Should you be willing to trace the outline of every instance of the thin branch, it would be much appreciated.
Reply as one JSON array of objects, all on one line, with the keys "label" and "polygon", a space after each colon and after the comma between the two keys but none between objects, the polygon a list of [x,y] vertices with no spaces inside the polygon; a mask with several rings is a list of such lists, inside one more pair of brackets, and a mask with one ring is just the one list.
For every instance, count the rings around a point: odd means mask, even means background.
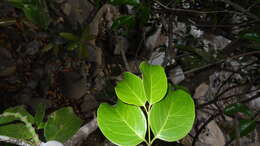
[{"label": "thin branch", "polygon": [[131,72],[131,69],[129,65],[126,57],[124,48],[120,47],[120,50],[122,58],[124,62],[125,66],[127,70],[127,71]]},{"label": "thin branch", "polygon": [[167,66],[167,64],[169,61],[169,50],[173,49],[172,48],[173,36],[172,38],[173,31],[172,33],[173,29],[173,17],[171,14],[168,19],[168,39],[169,37],[168,42],[168,47],[165,48],[165,55],[163,63],[163,66]]},{"label": "thin branch", "polygon": [[241,103],[247,103],[258,98],[260,98],[260,94],[258,94],[256,95],[241,101]]},{"label": "thin branch", "polygon": [[249,12],[249,11],[236,3],[233,2],[229,0],[218,0],[220,1],[230,5],[235,9],[242,12],[243,13],[247,14],[248,16],[258,21],[260,21],[260,18],[254,14]]},{"label": "thin branch", "polygon": [[178,12],[191,13],[207,14],[214,13],[236,13],[232,11],[223,10],[219,11],[202,11],[196,10],[184,9],[174,8],[170,8],[167,6],[159,2],[160,1],[152,0],[164,9],[168,11],[174,12]]},{"label": "thin branch", "polygon": [[[256,91],[260,90],[260,88],[254,90],[252,90],[237,94],[235,94],[219,99],[214,99],[206,103],[202,103],[204,104],[198,105],[197,109],[198,108],[201,108],[208,105],[221,101],[224,101],[236,96],[240,96],[248,94]],[[245,101],[248,102],[248,99]]]},{"label": "thin branch", "polygon": [[199,71],[203,69],[209,68],[210,67],[224,62],[229,59],[235,59],[241,57],[247,56],[255,54],[260,54],[260,51],[250,51],[252,52],[248,52],[234,56],[225,58],[226,59],[222,59],[213,63],[205,65],[205,66],[200,67],[189,70],[184,72],[184,74],[188,74]]},{"label": "thin branch", "polygon": [[196,143],[198,138],[199,138],[200,133],[202,132],[204,128],[206,128],[207,125],[213,120],[217,117],[221,115],[222,114],[224,113],[221,112],[219,112],[213,115],[200,127],[198,131],[194,137],[193,141],[192,142],[192,146],[195,146]]},{"label": "thin branch", "polygon": [[[223,111],[220,111],[210,117],[199,129],[198,131],[194,137],[192,142],[192,146],[195,146],[196,143],[198,138],[199,138],[199,136],[203,130],[210,122],[219,116],[221,116],[223,113]],[[241,102],[241,103],[245,103],[244,104],[249,102],[260,97],[259,93],[258,95],[256,95],[252,97]],[[255,117],[259,115],[260,114],[258,111],[255,115]]]}]

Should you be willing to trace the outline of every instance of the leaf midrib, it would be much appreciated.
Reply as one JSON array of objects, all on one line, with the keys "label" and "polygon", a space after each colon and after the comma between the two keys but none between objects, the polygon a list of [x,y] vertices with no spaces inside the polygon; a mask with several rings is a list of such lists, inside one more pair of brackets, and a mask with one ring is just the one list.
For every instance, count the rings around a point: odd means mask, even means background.
[{"label": "leaf midrib", "polygon": [[116,108],[115,110],[116,112],[122,120],[133,132],[134,133],[140,138],[140,139],[145,140],[145,139],[137,134],[133,128],[129,125],[125,119],[121,116],[119,110],[118,112]]},{"label": "leaf midrib", "polygon": [[[137,97],[139,97],[136,93],[131,87],[132,86],[128,85],[128,83],[126,84],[133,93],[137,98],[139,102],[143,105],[143,101],[139,98]],[[139,79],[138,78],[138,80],[139,80]]]},{"label": "leaf midrib", "polygon": [[169,114],[170,116],[169,111],[171,111],[173,103],[174,102],[171,102],[170,107],[167,113],[167,117],[166,118],[167,120],[164,120],[164,122],[158,133],[156,134],[155,138],[159,138],[156,136],[160,135],[161,132],[163,128],[164,128],[169,118]]}]

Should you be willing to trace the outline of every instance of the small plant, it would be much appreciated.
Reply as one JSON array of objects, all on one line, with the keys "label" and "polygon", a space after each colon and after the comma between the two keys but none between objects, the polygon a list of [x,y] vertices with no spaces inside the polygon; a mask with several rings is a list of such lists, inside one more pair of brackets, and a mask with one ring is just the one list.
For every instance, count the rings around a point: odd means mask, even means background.
[{"label": "small plant", "polygon": [[89,44],[91,43],[87,43],[88,41],[96,39],[95,38],[95,36],[90,34],[89,26],[87,26],[83,31],[79,38],[78,36],[77,36],[71,33],[66,32],[62,32],[59,34],[60,36],[68,41],[67,50],[70,51],[77,51],[78,57],[85,58],[89,57],[88,56],[88,48],[86,47],[94,47]]},{"label": "small plant", "polygon": [[[106,103],[102,103],[99,107],[97,113],[97,119],[98,125],[102,133],[112,142],[119,145],[136,145],[144,141],[149,146],[157,139],[159,139],[170,142],[176,141],[186,136],[191,129],[195,118],[195,108],[194,103],[190,95],[183,90],[172,90],[170,85],[168,88],[167,78],[163,68],[160,66],[150,65],[146,62],[142,62],[139,67],[142,73],[142,79],[135,75],[129,72],[124,73],[124,80],[120,81],[115,88],[115,92],[119,99],[115,105],[110,105]],[[148,134],[146,136],[147,130]]]},{"label": "small plant", "polygon": [[[244,115],[244,117],[239,119],[238,122],[238,127],[235,126],[237,126],[235,123],[233,129],[229,136],[230,138],[229,142],[227,143],[229,144],[235,140],[236,139],[240,137],[246,136],[251,133],[251,132],[255,130],[256,126],[257,119],[257,115],[254,115],[254,114],[248,107],[243,104],[239,103],[233,103],[235,104],[228,105],[224,110],[224,112],[227,116],[234,117],[239,113]],[[238,133],[239,135],[239,136],[237,135]]]},{"label": "small plant", "polygon": [[40,144],[44,145],[45,143],[40,140],[38,135],[36,131],[43,129],[44,131],[44,136],[48,143],[63,143],[76,133],[77,130],[79,129],[82,122],[74,113],[72,108],[68,107],[62,108],[52,113],[48,118],[47,122],[43,121],[45,114],[45,106],[40,104],[37,109],[35,116],[33,116],[28,112],[26,110],[23,106],[18,106],[9,108],[4,111],[0,116],[0,136],[8,137],[13,138],[34,146],[39,146]]},{"label": "small plant", "polygon": [[9,0],[7,1],[15,7],[22,10],[27,18],[33,23],[39,26],[44,29],[47,29],[51,21],[51,19],[49,15],[47,5],[45,0]]}]

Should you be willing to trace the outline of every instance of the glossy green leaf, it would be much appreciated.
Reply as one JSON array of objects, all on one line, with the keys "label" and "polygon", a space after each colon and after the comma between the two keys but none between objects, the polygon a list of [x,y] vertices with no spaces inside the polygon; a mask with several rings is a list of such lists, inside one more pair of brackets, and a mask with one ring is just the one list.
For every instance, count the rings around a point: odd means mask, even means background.
[{"label": "glossy green leaf", "polygon": [[[34,123],[34,119],[32,115],[26,111],[27,110],[23,107],[25,106],[15,106],[17,107],[12,107],[5,110],[4,113],[6,112],[15,113],[19,113],[23,116],[26,116],[29,122],[33,123],[32,124]],[[18,119],[12,116],[7,116],[9,117],[1,117],[0,120],[0,124],[4,124],[9,123],[15,121],[20,119]]]},{"label": "glossy green leaf", "polygon": [[113,29],[117,29],[121,27],[125,26],[129,28],[130,28],[134,25],[135,21],[135,20],[134,16],[130,15],[126,15],[128,16],[122,16],[116,19],[113,23],[111,28]]},{"label": "glossy green leaf", "polygon": [[195,116],[195,108],[193,100],[190,95],[186,92],[182,90],[180,90],[172,91],[170,88],[167,95],[164,99],[157,103],[153,105],[152,109],[151,109],[149,118],[150,120],[152,132],[153,132],[156,139],[158,138],[162,140],[169,141],[176,141],[182,138],[188,134],[191,129],[194,122]]},{"label": "glossy green leaf", "polygon": [[38,104],[37,107],[35,116],[34,120],[35,118],[35,123],[39,130],[39,128],[40,128],[43,121],[45,115],[45,111],[46,107],[44,104]]},{"label": "glossy green leaf", "polygon": [[242,38],[253,41],[260,43],[260,33],[254,32],[247,32],[249,33],[245,33],[241,35],[241,39]]},{"label": "glossy green leaf", "polygon": [[167,78],[165,73],[164,68],[158,65],[149,65],[148,63],[144,62],[142,62],[139,67],[142,73],[143,81],[146,97],[149,103],[152,104],[153,104],[161,100],[165,95],[167,91]]},{"label": "glossy green leaf", "polygon": [[136,5],[140,4],[140,1],[138,0],[109,0],[110,3],[116,5],[128,5],[126,4],[131,5]]},{"label": "glossy green leaf", "polygon": [[99,106],[97,113],[97,119],[98,125],[103,134],[112,142],[119,145],[136,145],[140,143],[145,140],[145,136],[147,128],[146,120],[145,116],[140,108],[136,106],[123,103],[122,101],[118,100],[117,104],[113,106],[104,103]]},{"label": "glossy green leaf", "polygon": [[75,35],[71,33],[66,32],[62,32],[58,34],[65,39],[69,40],[70,41],[79,41],[79,37],[78,37]]},{"label": "glossy green leaf", "polygon": [[[242,119],[244,120],[240,120],[239,123],[239,129],[240,137],[242,137],[247,135],[251,132],[256,128],[256,124],[255,120],[248,120]],[[235,138],[235,131],[233,131],[230,136],[233,141]]]},{"label": "glossy green leaf", "polygon": [[11,137],[19,139],[28,139],[32,138],[32,135],[31,134],[24,124],[20,123],[16,123],[18,124],[11,124],[0,126],[0,135],[8,136]]},{"label": "glossy green leaf", "polygon": [[249,108],[243,104],[237,103],[236,104],[232,104],[228,106],[224,109],[224,113],[228,115],[233,115],[239,112],[243,113],[251,117],[252,115],[253,117],[253,114]]},{"label": "glossy green leaf", "polygon": [[124,79],[118,83],[116,87],[115,88],[116,93],[119,99],[124,102],[129,104],[133,104],[139,106],[144,106],[147,100],[145,94],[142,80],[137,76],[129,72],[125,72],[124,75]]},{"label": "glossy green leaf", "polygon": [[82,120],[77,117],[73,111],[74,110],[70,107],[64,107],[66,108],[62,108],[56,111],[50,115],[46,124],[44,128],[44,135],[47,141],[54,140],[61,141],[59,142],[64,142],[74,135],[80,127],[82,123]]}]

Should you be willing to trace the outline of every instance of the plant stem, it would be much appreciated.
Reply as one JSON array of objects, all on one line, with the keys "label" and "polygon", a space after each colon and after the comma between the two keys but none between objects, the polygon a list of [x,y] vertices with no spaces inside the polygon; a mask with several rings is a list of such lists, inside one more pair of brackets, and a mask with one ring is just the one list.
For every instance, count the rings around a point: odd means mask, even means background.
[{"label": "plant stem", "polygon": [[148,116],[147,120],[148,118],[147,124],[148,122],[148,146],[151,146],[151,133],[150,120],[150,113],[151,105],[149,104],[147,111],[147,118]]}]

